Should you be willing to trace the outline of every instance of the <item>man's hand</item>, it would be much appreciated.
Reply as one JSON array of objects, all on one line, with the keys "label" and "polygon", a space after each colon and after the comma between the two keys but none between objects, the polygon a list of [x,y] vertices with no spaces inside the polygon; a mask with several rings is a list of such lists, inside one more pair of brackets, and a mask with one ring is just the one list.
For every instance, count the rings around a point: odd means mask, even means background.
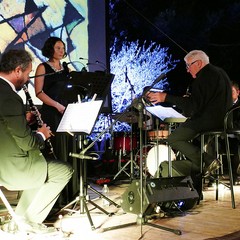
[{"label": "man's hand", "polygon": [[52,131],[51,133],[50,127],[45,124],[44,124],[39,128],[38,127],[37,132],[39,132],[43,133],[46,138],[47,139],[51,137],[52,135]]},{"label": "man's hand", "polygon": [[147,100],[154,104],[158,103],[165,102],[165,99],[167,94],[162,92],[149,92],[146,94],[146,98],[149,99]]},{"label": "man's hand", "polygon": [[36,123],[36,118],[33,112],[28,111],[27,113],[26,111],[26,118],[28,125],[34,125],[32,124]]}]

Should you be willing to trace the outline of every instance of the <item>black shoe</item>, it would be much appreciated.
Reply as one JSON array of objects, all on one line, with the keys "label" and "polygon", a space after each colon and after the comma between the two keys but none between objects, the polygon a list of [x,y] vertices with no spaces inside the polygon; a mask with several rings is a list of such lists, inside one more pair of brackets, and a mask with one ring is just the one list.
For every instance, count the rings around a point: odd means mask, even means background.
[{"label": "black shoe", "polygon": [[219,159],[215,159],[208,167],[204,169],[204,173],[203,174],[204,178],[206,178],[212,175],[212,173],[213,175],[215,171],[220,168],[222,164],[221,163]]}]

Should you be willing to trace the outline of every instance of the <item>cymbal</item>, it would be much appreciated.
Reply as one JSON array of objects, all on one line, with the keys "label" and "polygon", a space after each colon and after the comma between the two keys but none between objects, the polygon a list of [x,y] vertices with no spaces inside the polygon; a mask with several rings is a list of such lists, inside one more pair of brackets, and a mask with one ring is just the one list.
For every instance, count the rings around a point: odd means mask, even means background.
[{"label": "cymbal", "polygon": [[[127,112],[121,115],[123,116],[120,117],[121,114],[117,114],[112,116],[112,118],[116,120],[117,118],[118,120],[118,121],[130,123],[137,123],[139,118],[139,114],[135,112],[134,112],[130,111],[132,112]],[[148,115],[144,115],[143,117],[144,121],[147,121],[150,117]]]}]

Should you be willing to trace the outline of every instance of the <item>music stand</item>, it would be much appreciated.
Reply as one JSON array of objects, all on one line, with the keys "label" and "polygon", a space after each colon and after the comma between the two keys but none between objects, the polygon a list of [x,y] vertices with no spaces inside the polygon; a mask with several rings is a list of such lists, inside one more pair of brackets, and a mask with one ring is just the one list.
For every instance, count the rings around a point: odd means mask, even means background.
[{"label": "music stand", "polygon": [[[58,127],[57,132],[67,132],[72,135],[76,134],[82,136],[87,134],[91,134],[94,125],[98,116],[104,100],[95,100],[97,101],[84,102],[68,104],[61,121]],[[67,210],[71,212],[77,212],[74,210],[66,209],[70,206],[79,202],[79,210],[80,214],[87,212],[86,213],[92,229],[93,231],[95,228],[90,213],[87,207],[87,203],[91,204],[96,208],[109,216],[113,214],[108,212],[89,199],[87,195],[87,191],[86,187],[92,191],[116,206],[118,206],[117,204],[108,198],[91,187],[90,185],[86,184],[86,164],[85,160],[98,160],[95,154],[93,157],[89,156],[85,156],[86,150],[82,149],[82,152],[79,154],[74,154],[70,153],[69,155],[75,158],[80,158],[80,162],[79,167],[80,168],[79,175],[79,196],[74,200],[68,204],[59,211]],[[104,94],[101,92],[107,92],[107,87],[109,87],[112,80],[109,77],[109,82],[107,86],[95,79],[92,83],[89,83],[92,89],[96,91],[96,95],[98,92],[100,96],[104,97]],[[86,85],[88,80],[81,83]],[[85,146],[82,143],[81,146]],[[78,118],[75,117],[78,116]]]},{"label": "music stand", "polygon": [[64,99],[69,99],[69,102],[77,102],[77,96],[80,92],[82,95],[82,100],[87,99],[94,95],[95,94],[97,95],[96,100],[104,100],[103,107],[102,105],[101,112],[110,112],[112,111],[111,106],[111,100],[110,87],[112,82],[114,78],[114,75],[112,74],[100,71],[94,72],[79,72],[73,71],[69,73],[69,76],[67,84],[67,89],[65,89],[64,93],[63,91]]},{"label": "music stand", "polygon": [[[77,103],[69,104],[66,109],[59,125],[56,132],[67,132],[73,135],[74,134],[82,135],[86,134],[90,134],[92,130],[98,116],[101,107],[103,102],[102,100],[93,101],[82,103]],[[86,175],[86,167],[85,160],[89,159],[96,160],[99,158],[90,157],[82,155],[80,159],[79,186],[79,196],[73,201],[68,204],[60,210],[60,212],[64,210],[68,210],[68,211],[75,212],[75,210],[70,210],[66,209],[70,206],[79,202],[80,212],[81,214],[86,212],[87,215],[92,228],[93,229],[95,228],[88,209],[87,206],[87,202],[91,203],[94,206],[98,208],[106,214],[110,214],[103,209],[87,198],[85,187]],[[91,111],[88,110],[91,109]]]}]

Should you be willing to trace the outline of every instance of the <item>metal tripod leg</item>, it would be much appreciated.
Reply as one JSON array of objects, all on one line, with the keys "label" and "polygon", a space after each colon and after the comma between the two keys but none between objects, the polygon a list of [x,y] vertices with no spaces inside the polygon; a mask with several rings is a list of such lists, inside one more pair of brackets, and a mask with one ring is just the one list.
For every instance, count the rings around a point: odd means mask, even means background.
[{"label": "metal tripod leg", "polygon": [[[93,188],[89,185],[88,184],[88,189],[89,189],[95,193],[102,198],[103,198],[109,202],[109,203],[114,205],[115,207],[120,208],[120,205],[119,205],[107,197],[103,194],[99,192],[95,189]],[[103,210],[105,211],[104,208]]]},{"label": "metal tripod leg", "polygon": [[137,221],[129,223],[116,226],[109,227],[107,228],[103,228],[102,231],[104,232],[112,230],[114,230],[122,228],[129,227],[135,225],[137,225],[139,223],[153,227],[167,231],[171,232],[177,235],[181,235],[182,234],[181,230],[177,229],[174,229],[170,228],[155,224],[151,223],[150,223],[144,218],[138,218]]},{"label": "metal tripod leg", "polygon": [[[114,176],[113,180],[114,180],[123,172],[129,177],[130,177],[131,181],[133,178],[134,166],[137,166],[136,162],[133,159],[133,134],[131,129],[130,144],[130,160],[126,163],[125,164],[122,168],[121,163],[121,150],[120,148],[118,167],[119,165],[118,173]],[[129,173],[125,171],[126,168],[130,163],[130,173]],[[124,149],[125,147],[125,142],[124,144]]]},{"label": "metal tripod leg", "polygon": [[[87,189],[91,190],[99,196],[106,199],[111,204],[112,204],[117,207],[121,207],[113,201],[108,198],[87,184],[87,176],[86,178],[87,172],[86,161],[89,161],[85,159],[79,159],[79,196],[74,200],[68,204],[59,211],[57,212],[59,213],[65,210],[73,213],[74,212],[78,212],[82,214],[86,213],[91,226],[92,230],[96,230],[92,220],[87,204],[89,203],[107,215],[110,216],[113,214],[108,212],[107,211],[98,205],[94,202],[90,200],[89,195],[87,195]],[[79,144],[79,149],[83,148],[82,144],[81,143],[82,141],[80,139]],[[77,206],[78,204],[79,206],[79,211],[75,210]],[[69,209],[70,206],[73,206],[72,209]]]},{"label": "metal tripod leg", "polygon": [[124,172],[128,177],[131,177],[131,174],[130,174],[125,171],[126,167],[130,164],[135,164],[133,165],[137,166],[136,162],[132,160],[130,160],[126,163],[125,164],[120,170],[114,177],[113,179],[115,180],[118,176],[120,174],[122,173],[120,172]]},{"label": "metal tripod leg", "polygon": [[[67,211],[73,213],[78,212],[81,214],[87,213],[86,214],[87,216],[92,230],[95,230],[95,227],[92,220],[89,209],[88,210],[87,204],[89,203],[101,211],[105,214],[109,216],[113,215],[113,214],[108,212],[104,209],[98,205],[94,202],[89,199],[89,196],[84,193],[83,195],[80,191],[80,193],[79,196],[74,200],[61,209],[58,213],[62,212],[63,211]],[[120,207],[120,206],[100,193],[99,193],[94,189],[90,187],[89,188],[90,190],[98,194],[103,196],[106,200],[118,207]],[[76,208],[79,203],[79,210],[80,211],[76,210]],[[68,208],[71,206],[73,205],[73,208],[71,209]]]}]

